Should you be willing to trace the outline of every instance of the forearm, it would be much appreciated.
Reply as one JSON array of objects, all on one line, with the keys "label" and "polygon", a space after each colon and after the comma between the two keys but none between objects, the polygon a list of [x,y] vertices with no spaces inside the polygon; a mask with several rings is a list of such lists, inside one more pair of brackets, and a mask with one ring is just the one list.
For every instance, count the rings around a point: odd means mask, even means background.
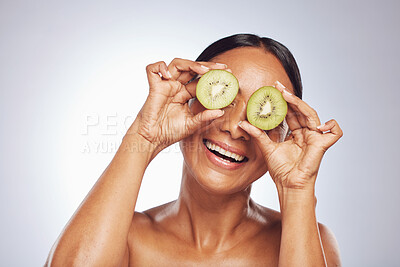
[{"label": "forearm", "polygon": [[70,266],[74,265],[91,266],[95,265],[110,266],[115,266],[125,253],[128,234],[132,219],[140,186],[145,170],[151,159],[151,148],[135,134],[127,134],[115,156],[73,216],[54,246],[48,260],[52,266]]},{"label": "forearm", "polygon": [[281,242],[279,260],[279,266],[326,266],[326,262],[324,252],[321,241],[315,210],[315,203],[314,186],[307,189],[289,189],[278,186],[278,191],[282,217],[282,227]]}]

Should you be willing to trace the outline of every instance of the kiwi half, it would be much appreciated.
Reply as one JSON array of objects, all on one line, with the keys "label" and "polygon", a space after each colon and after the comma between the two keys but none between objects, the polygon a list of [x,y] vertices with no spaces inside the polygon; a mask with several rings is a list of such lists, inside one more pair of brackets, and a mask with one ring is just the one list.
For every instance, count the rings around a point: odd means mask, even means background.
[{"label": "kiwi half", "polygon": [[270,130],[278,126],[284,119],[287,113],[287,103],[284,99],[280,91],[272,86],[264,86],[259,89],[252,94],[248,101],[247,108],[247,119],[250,123],[259,128],[265,130]]},{"label": "kiwi half", "polygon": [[237,94],[239,89],[239,85],[238,81],[235,76],[231,73],[227,71],[223,70],[210,70],[201,77],[196,87],[196,96],[199,101],[205,108],[210,109],[219,109],[227,106],[232,103]]}]

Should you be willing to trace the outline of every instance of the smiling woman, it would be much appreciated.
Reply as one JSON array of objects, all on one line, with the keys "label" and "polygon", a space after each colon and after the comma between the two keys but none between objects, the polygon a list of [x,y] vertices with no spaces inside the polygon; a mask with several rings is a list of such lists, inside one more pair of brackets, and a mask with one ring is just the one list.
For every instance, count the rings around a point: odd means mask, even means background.
[{"label": "smiling woman", "polygon": [[[174,59],[169,65],[159,62],[149,65],[147,71],[150,89],[146,102],[124,138],[121,146],[112,161],[72,218],[51,250],[47,264],[53,266],[224,266],[340,266],[340,261],[338,249],[334,236],[327,228],[317,222],[315,211],[315,183],[321,160],[325,151],[341,137],[342,132],[336,121],[331,120],[322,125],[316,112],[301,99],[302,86],[296,62],[285,46],[273,40],[242,33],[222,39],[209,46],[200,56],[196,62],[182,59]],[[181,189],[177,200],[143,212],[134,212],[136,202],[143,175],[151,160],[163,149],[179,141],[184,158]],[[224,69],[235,75],[239,82],[239,91],[233,103],[221,110],[207,110],[195,99],[189,103],[194,96],[197,80],[192,79],[197,75],[202,75],[212,69]],[[251,95],[261,86],[274,86],[281,92],[288,105],[288,113],[284,122],[278,127],[267,132],[260,130],[246,121],[246,106]],[[268,171],[276,185],[280,203],[280,212],[260,206],[250,198],[251,184]]]}]

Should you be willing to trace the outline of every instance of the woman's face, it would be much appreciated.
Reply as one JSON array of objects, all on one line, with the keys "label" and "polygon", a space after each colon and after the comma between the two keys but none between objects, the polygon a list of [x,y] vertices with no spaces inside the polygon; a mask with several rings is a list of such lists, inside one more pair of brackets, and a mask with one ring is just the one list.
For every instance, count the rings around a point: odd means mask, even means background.
[{"label": "woman's face", "polygon": [[[254,91],[263,86],[273,86],[277,80],[285,85],[288,91],[293,92],[291,82],[279,60],[273,55],[259,48],[247,47],[243,48],[237,48],[226,52],[216,57],[210,61],[226,64],[239,81],[239,92],[232,104],[224,108],[225,114],[192,135],[181,141],[181,149],[183,153],[185,164],[184,168],[186,177],[192,178],[206,190],[214,193],[229,194],[244,190],[252,183],[268,171],[267,166],[259,148],[248,134],[238,126],[238,122],[246,119],[246,108],[248,100]],[[268,132],[269,137],[276,142],[283,141],[287,133],[287,128],[282,125]],[[205,109],[196,99],[191,106],[192,112],[196,114]],[[220,155],[222,149],[226,150],[222,152],[225,156]]]}]

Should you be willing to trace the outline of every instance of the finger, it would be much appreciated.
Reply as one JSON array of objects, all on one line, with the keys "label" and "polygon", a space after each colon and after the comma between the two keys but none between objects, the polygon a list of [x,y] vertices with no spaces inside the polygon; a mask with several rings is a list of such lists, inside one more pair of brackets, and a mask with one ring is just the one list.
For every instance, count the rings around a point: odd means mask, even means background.
[{"label": "finger", "polygon": [[[167,66],[165,62],[162,61],[151,64],[149,64],[146,68],[147,77],[149,82],[150,87],[152,87],[154,84],[162,81],[162,78],[166,79],[170,79],[172,77],[167,68]],[[160,75],[161,73],[161,77]]]},{"label": "finger", "polygon": [[181,103],[185,103],[196,96],[195,93],[196,90],[194,86],[194,90],[192,87],[194,85],[187,85],[186,87],[180,83],[176,81],[175,82],[177,83],[178,91],[174,98],[174,101]]},{"label": "finger", "polygon": [[336,135],[340,135],[341,137],[343,134],[343,133],[339,125],[336,120],[332,119],[327,122],[317,127],[317,128],[323,132],[327,132],[328,131]]},{"label": "finger", "polygon": [[330,147],[339,140],[343,133],[339,125],[336,121],[333,119],[317,127],[324,132],[322,135],[324,141],[322,147],[316,146],[310,147],[310,149],[306,152],[304,156],[304,160],[301,161],[299,165],[299,169],[306,170],[310,170],[314,169],[316,173],[319,169],[314,166],[319,166],[323,155],[329,147]]},{"label": "finger", "polygon": [[204,110],[204,111],[197,114],[191,118],[187,120],[187,128],[190,135],[200,128],[204,126],[204,123],[208,124],[212,122],[214,120],[220,117],[224,114],[224,110]]},{"label": "finger", "polygon": [[171,61],[168,68],[171,73],[173,78],[184,84],[188,83],[191,80],[197,75],[201,75],[212,69],[228,69],[226,64],[211,62],[196,62],[189,60],[176,58]]},{"label": "finger", "polygon": [[293,110],[297,112],[296,115],[298,116],[298,120],[300,123],[302,127],[307,127],[312,130],[317,131],[317,126],[321,125],[317,112],[306,103],[302,100],[296,96],[286,90],[285,86],[283,86],[278,80],[275,84],[277,89],[281,91],[282,95],[292,108]]},{"label": "finger", "polygon": [[[289,123],[288,121],[289,126],[293,125],[291,129],[292,131],[300,128],[306,127],[307,123],[306,119],[304,118],[296,107],[292,105],[288,104],[288,111]],[[286,90],[286,88],[283,84],[276,80],[275,84],[275,88],[279,90],[286,101],[287,101],[285,97],[290,97],[291,93],[290,92]]]},{"label": "finger", "polygon": [[188,77],[192,77],[197,74],[203,74],[210,70],[210,68],[200,63],[185,59],[176,58],[171,61],[171,62],[168,66],[168,70],[169,70],[171,74],[173,79],[178,80],[179,77],[183,75],[183,71],[187,73],[183,76],[184,77],[189,80],[184,82],[182,77],[181,80],[184,83],[188,82],[191,78]]},{"label": "finger", "polygon": [[222,63],[213,62],[209,61],[211,62],[203,61],[199,61],[197,62],[211,69],[223,69],[228,70],[228,66],[226,64]]},{"label": "finger", "polygon": [[196,89],[198,81],[194,81],[196,82],[192,82],[186,85],[185,87],[188,92],[191,96],[191,98],[197,97],[196,96]]},{"label": "finger", "polygon": [[[201,76],[204,76],[200,74],[197,74],[193,76],[189,81],[185,83],[185,85],[190,84],[192,82],[197,80],[201,78]],[[232,73],[232,70],[230,69],[223,69],[226,70],[228,72]],[[219,63],[218,63],[215,64],[219,64],[216,66],[223,65]],[[224,65],[226,66],[227,65],[223,64]]]},{"label": "finger", "polygon": [[[181,72],[181,75],[177,78],[177,82],[178,81],[185,85],[192,83],[192,82],[201,78],[202,74],[198,74],[191,71],[189,72]],[[215,65],[216,63],[213,65],[205,66],[209,68],[209,70],[216,69],[222,69],[232,73],[232,70],[230,69],[224,69],[223,66],[219,66],[222,64],[217,63],[220,65]]]},{"label": "finger", "polygon": [[326,141],[326,149],[333,145],[335,143],[343,136],[343,132],[336,120],[333,119],[319,126],[318,127],[319,130],[323,132],[324,138]]},{"label": "finger", "polygon": [[267,151],[273,149],[274,145],[274,143],[269,137],[266,132],[254,126],[247,121],[240,121],[238,124],[239,128],[240,127],[256,140],[261,149]]},{"label": "finger", "polygon": [[292,131],[302,128],[295,111],[294,111],[289,105],[288,110],[286,117],[286,121],[291,132]]},{"label": "finger", "polygon": [[[195,74],[185,85],[189,84],[201,78],[203,76],[200,74]],[[215,63],[217,67],[220,67],[221,69],[225,66],[227,66],[227,65],[220,63]],[[227,71],[231,73],[232,73],[232,70],[228,68],[223,69]],[[211,65],[210,69],[213,69]],[[202,63],[203,65],[203,62],[199,62]],[[214,69],[216,69],[215,67]]]}]

